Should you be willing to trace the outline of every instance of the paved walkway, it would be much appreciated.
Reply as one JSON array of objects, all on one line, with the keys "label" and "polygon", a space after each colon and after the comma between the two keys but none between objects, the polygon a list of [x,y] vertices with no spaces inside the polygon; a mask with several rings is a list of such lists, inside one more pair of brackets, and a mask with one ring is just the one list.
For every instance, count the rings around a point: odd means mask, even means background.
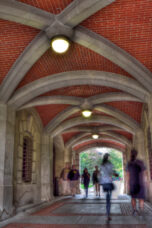
[{"label": "paved walkway", "polygon": [[145,203],[145,213],[144,217],[142,216],[132,216],[132,211],[130,203],[130,199],[126,196],[121,196],[116,199],[112,199],[111,214],[112,219],[108,225],[106,221],[105,210],[105,201],[104,197],[101,198],[92,196],[92,194],[87,200],[81,195],[78,196],[73,198],[66,198],[58,201],[34,213],[28,213],[23,216],[16,218],[9,223],[11,224],[5,225],[0,225],[0,227],[11,228],[106,228],[104,227],[113,228],[152,228],[152,208],[149,204]]}]

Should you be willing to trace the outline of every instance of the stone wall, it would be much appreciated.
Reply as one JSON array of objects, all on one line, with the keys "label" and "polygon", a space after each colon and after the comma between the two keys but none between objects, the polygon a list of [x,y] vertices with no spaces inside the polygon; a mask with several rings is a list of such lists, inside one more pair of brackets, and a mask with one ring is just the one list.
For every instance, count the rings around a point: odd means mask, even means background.
[{"label": "stone wall", "polygon": [[[40,182],[41,184],[40,165],[41,141],[41,122],[39,118],[36,114],[33,109],[29,109],[31,110],[25,111],[27,110],[19,111],[16,116],[15,138],[15,142],[14,163],[14,197],[13,195],[14,201],[14,205],[20,206],[23,205],[40,201],[41,197],[40,188],[41,190]],[[31,182],[27,183],[23,181],[22,175],[23,153],[23,140],[26,135],[32,139],[32,172],[32,178]]]},{"label": "stone wall", "polygon": [[144,151],[146,159],[145,158],[145,162],[147,169],[148,180],[147,193],[147,199],[152,202],[152,144],[151,140],[150,125],[148,115],[148,109],[147,105],[144,105],[143,109],[142,118],[142,127],[144,131],[145,145],[145,151]]}]

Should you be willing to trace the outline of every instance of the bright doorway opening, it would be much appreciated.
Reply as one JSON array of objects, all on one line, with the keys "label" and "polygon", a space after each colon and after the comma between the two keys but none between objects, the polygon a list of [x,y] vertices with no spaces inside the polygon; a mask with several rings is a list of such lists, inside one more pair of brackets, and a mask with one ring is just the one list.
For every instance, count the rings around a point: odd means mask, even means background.
[{"label": "bright doorway opening", "polygon": [[[99,170],[101,165],[103,156],[105,153],[109,153],[110,155],[110,160],[114,166],[116,171],[119,175],[119,177],[117,177],[113,178],[113,182],[115,185],[116,189],[113,191],[112,198],[117,198],[124,193],[124,185],[123,158],[122,152],[112,148],[100,148],[96,147],[98,148],[91,148],[80,153],[79,157],[80,155],[79,162],[80,160],[79,166],[80,174],[82,175],[84,168],[87,168],[89,173],[90,173],[91,178],[89,186],[89,195],[94,196],[95,196],[95,191],[92,180],[92,176],[94,169],[95,171],[95,166],[98,166]],[[82,183],[80,183],[80,188],[81,194],[84,194],[84,187]],[[104,194],[102,190],[102,185],[100,188],[100,193],[101,197],[104,197]]]}]

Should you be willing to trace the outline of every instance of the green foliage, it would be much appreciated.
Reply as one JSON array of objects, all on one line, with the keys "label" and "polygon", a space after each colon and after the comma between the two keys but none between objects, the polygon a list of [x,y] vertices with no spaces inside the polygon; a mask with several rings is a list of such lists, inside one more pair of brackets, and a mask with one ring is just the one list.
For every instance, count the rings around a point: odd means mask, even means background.
[{"label": "green foliage", "polygon": [[116,149],[103,148],[103,149],[101,148],[99,152],[99,148],[96,149],[91,149],[81,153],[80,156],[80,168],[81,176],[85,167],[86,168],[87,168],[92,178],[92,174],[96,165],[100,168],[102,162],[102,158],[105,152],[110,154],[110,159],[115,168],[116,171],[122,179],[123,175],[122,159],[122,155],[121,152],[114,150]]},{"label": "green foliage", "polygon": [[[84,189],[84,185],[82,184],[80,184],[80,188],[83,189]],[[89,184],[88,188],[94,187],[93,186],[93,184]]]}]

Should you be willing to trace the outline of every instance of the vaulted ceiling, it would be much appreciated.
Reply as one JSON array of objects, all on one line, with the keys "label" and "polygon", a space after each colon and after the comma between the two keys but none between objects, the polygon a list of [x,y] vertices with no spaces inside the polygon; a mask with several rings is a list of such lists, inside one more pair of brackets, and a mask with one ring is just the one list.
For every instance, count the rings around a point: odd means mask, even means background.
[{"label": "vaulted ceiling", "polygon": [[[152,2],[147,0],[67,0],[0,0],[0,101],[14,106],[17,110],[26,109],[30,107],[35,107],[42,121],[45,130],[54,136],[61,134],[67,147],[72,145],[76,149],[92,145],[108,145],[124,149],[126,146],[131,145],[134,134],[136,130],[141,128],[141,117],[143,104],[147,103],[152,89]],[[60,55],[53,52],[50,47],[50,41],[54,36],[59,34],[68,36],[71,41],[71,46],[67,53]],[[81,115],[81,109],[85,107],[93,108],[93,116],[88,119],[84,119]],[[100,136],[99,140],[91,140],[91,132],[98,132]]]}]

